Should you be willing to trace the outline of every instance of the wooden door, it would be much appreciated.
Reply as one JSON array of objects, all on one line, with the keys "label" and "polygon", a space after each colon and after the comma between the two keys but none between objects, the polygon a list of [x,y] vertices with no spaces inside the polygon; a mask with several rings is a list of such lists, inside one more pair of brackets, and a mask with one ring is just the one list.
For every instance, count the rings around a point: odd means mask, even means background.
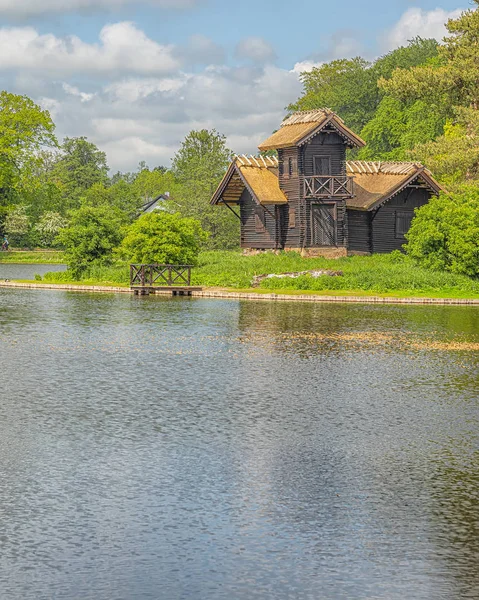
[{"label": "wooden door", "polygon": [[336,246],[336,232],[337,226],[336,209],[336,205],[331,203],[327,204],[315,204],[311,206],[312,216],[312,246]]}]

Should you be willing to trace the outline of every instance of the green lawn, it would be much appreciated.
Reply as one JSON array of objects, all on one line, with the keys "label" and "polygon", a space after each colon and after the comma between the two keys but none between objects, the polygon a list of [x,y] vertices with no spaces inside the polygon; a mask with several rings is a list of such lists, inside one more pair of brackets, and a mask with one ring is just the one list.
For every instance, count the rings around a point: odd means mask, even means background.
[{"label": "green lawn", "polygon": [[[456,274],[432,271],[419,267],[402,255],[395,254],[389,255],[357,256],[333,260],[318,258],[305,259],[296,253],[265,253],[252,256],[243,256],[240,252],[228,251],[202,252],[197,267],[193,269],[192,285],[247,291],[286,293],[290,294],[369,295],[404,297],[479,298],[479,280]],[[128,264],[120,264],[113,267],[94,267],[79,281],[75,281],[68,272],[46,274],[42,281],[56,283],[73,283],[93,285],[128,285]],[[309,276],[302,276],[296,279],[266,280],[259,288],[251,289],[251,280],[254,275],[309,270],[314,269],[342,270],[343,276],[313,278]]]},{"label": "green lawn", "polygon": [[36,264],[63,264],[64,260],[62,252],[56,251],[20,251],[12,250],[14,251],[0,252],[0,263],[13,263]]}]

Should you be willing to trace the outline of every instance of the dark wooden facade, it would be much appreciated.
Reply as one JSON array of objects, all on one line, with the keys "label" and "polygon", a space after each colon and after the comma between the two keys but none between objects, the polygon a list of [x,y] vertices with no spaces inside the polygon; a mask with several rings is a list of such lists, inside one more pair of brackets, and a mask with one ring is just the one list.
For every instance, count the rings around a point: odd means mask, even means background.
[{"label": "dark wooden facade", "polygon": [[240,207],[241,227],[241,248],[268,249],[276,249],[282,247],[279,238],[281,229],[279,225],[280,214],[278,208],[273,205],[269,207],[265,207],[257,204],[248,190],[246,188],[241,197]]},{"label": "dark wooden facade", "polygon": [[386,252],[402,248],[415,209],[425,204],[441,188],[423,166],[412,163],[390,163],[355,161],[346,162],[347,148],[363,146],[364,142],[348,129],[337,115],[326,110],[297,113],[284,122],[281,128],[259,147],[263,150],[277,149],[277,161],[258,157],[237,157],[212,199],[213,204],[225,203],[229,208],[238,204],[241,223],[241,247],[261,250],[272,249],[293,249],[297,250],[330,248],[359,253]]},{"label": "dark wooden facade", "polygon": [[306,191],[306,180],[316,176],[338,175],[346,178],[346,144],[338,134],[331,130],[320,133],[303,146],[278,150],[279,166],[279,182],[288,199],[288,207],[282,207],[281,234],[280,232],[281,248],[312,248],[326,246],[347,246],[347,218],[345,198],[325,195],[319,198],[308,198]]},{"label": "dark wooden facade", "polygon": [[425,205],[431,197],[431,190],[412,187],[406,187],[405,189],[376,209],[371,211],[348,210],[349,236],[349,242],[348,249],[353,252],[364,253],[387,253],[397,250],[402,250],[406,240],[405,235],[414,216],[415,209]]}]

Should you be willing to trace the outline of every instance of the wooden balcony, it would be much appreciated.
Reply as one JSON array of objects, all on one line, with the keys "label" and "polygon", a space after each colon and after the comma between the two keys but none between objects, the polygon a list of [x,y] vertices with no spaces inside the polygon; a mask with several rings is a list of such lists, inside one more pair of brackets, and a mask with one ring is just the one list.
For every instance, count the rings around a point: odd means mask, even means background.
[{"label": "wooden balcony", "polygon": [[354,177],[343,175],[330,175],[320,176],[317,175],[313,176],[305,177],[305,198],[348,198],[353,197],[354,193],[353,183]]}]

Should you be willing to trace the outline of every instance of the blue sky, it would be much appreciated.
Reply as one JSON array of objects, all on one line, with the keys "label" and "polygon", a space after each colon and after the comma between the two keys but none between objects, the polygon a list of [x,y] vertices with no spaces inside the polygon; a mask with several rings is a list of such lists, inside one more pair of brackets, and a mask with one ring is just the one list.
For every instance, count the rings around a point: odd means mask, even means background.
[{"label": "blue sky", "polygon": [[184,137],[192,128],[214,127],[227,135],[229,144],[236,152],[254,152],[258,142],[279,124],[284,114],[284,107],[301,93],[298,72],[325,61],[359,54],[371,59],[402,44],[415,35],[440,38],[444,33],[443,21],[469,6],[468,2],[421,0],[417,2],[402,0],[360,2],[349,0],[334,3],[310,0],[284,2],[276,0],[241,0],[237,2],[205,0],[0,0],[0,76],[3,89],[28,95],[50,110],[56,122],[58,136],[86,135],[106,151],[113,170],[133,169],[141,159],[152,165],[168,163]]}]

